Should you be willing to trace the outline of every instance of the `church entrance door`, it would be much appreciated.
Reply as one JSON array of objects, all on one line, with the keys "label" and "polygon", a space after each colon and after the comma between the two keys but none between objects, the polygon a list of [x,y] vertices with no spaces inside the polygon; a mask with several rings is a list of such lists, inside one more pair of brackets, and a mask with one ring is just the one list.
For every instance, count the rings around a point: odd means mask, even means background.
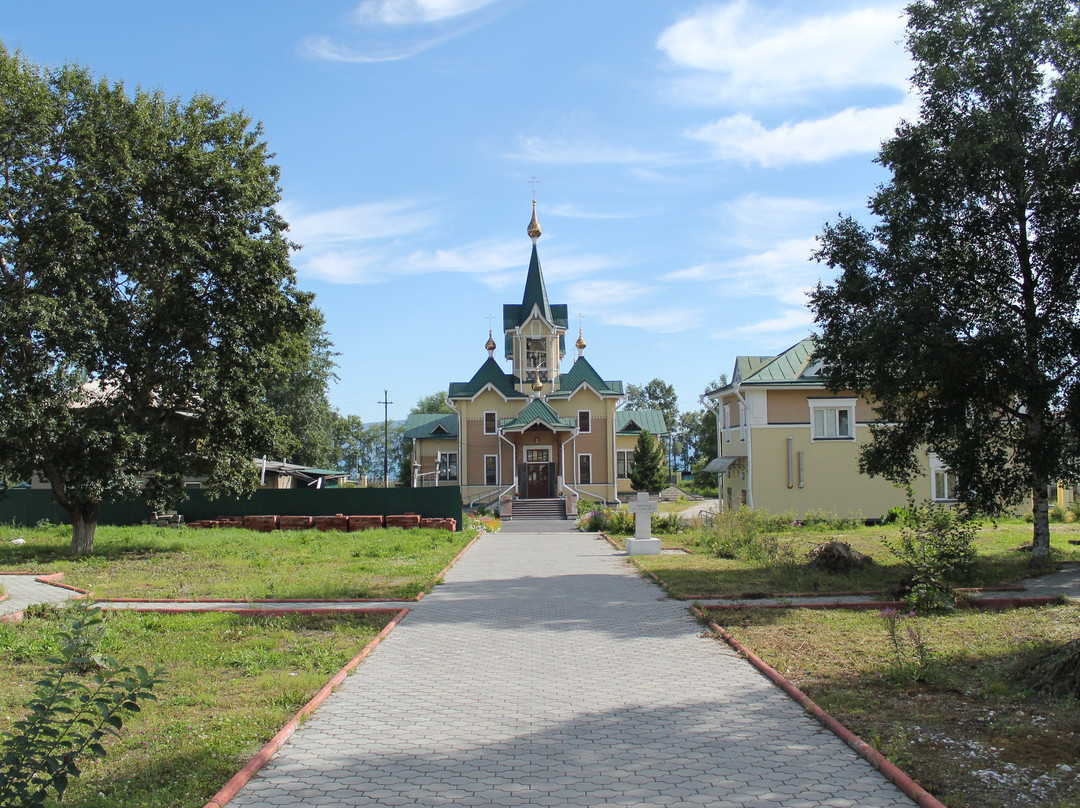
[{"label": "church entrance door", "polygon": [[549,465],[545,463],[544,464],[533,463],[528,464],[527,483],[527,498],[544,498],[548,496],[550,484],[549,481]]},{"label": "church entrance door", "polygon": [[552,465],[550,461],[550,448],[531,448],[526,451],[526,483],[525,498],[546,498],[551,496],[551,481]]}]

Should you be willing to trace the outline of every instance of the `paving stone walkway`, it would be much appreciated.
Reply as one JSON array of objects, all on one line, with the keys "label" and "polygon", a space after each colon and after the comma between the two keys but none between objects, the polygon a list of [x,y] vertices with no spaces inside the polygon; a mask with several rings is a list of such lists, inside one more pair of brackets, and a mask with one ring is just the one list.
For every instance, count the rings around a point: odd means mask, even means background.
[{"label": "paving stone walkway", "polygon": [[638,576],[607,543],[589,535],[507,533],[483,536],[447,576],[229,804],[231,808],[275,806],[499,806],[572,806],[576,808],[651,806],[732,808],[912,806],[911,801],[728,648],[704,636],[683,603],[667,600],[659,588]]},{"label": "paving stone walkway", "polygon": [[0,616],[22,611],[29,605],[47,603],[59,605],[78,596],[78,593],[68,589],[37,581],[33,575],[16,575],[0,575],[0,583],[10,597],[0,602]]}]

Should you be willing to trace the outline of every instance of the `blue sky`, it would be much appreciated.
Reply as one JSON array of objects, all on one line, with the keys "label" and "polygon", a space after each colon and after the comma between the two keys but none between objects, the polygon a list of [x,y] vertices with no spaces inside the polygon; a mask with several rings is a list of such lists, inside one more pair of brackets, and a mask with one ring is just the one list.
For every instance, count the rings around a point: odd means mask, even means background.
[{"label": "blue sky", "polygon": [[185,98],[205,91],[260,120],[282,171],[283,212],[303,249],[294,258],[301,287],[315,292],[337,352],[339,380],[330,392],[333,406],[371,422],[383,419],[382,391],[389,390],[391,418],[401,418],[418,398],[469,378],[484,360],[489,314],[500,328],[502,303],[520,302],[529,258],[528,225],[534,176],[541,225],[540,257],[552,303],[568,303],[574,335],[580,318],[592,363],[605,378],[641,384],[657,376],[674,385],[683,409],[693,409],[707,382],[731,370],[736,355],[778,352],[812,331],[804,293],[830,270],[809,260],[816,233],[840,212],[865,215],[867,197],[886,176],[871,160],[902,117],[914,118],[901,4],[833,0],[698,2],[667,0],[362,0],[248,3],[190,0],[180,3],[36,1],[5,4],[0,39],[38,64],[80,62],[98,74]]}]

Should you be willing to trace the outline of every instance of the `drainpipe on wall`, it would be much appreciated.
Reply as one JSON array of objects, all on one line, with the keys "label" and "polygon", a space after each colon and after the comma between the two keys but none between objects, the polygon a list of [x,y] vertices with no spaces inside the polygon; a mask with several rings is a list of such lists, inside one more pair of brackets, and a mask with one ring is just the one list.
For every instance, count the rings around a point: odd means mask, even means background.
[{"label": "drainpipe on wall", "polygon": [[[508,440],[500,427],[498,434],[501,439],[510,445],[513,453],[512,478],[512,484],[509,490],[516,492],[518,488],[518,474],[517,451],[517,446],[512,441]],[[499,494],[499,499],[507,493],[507,490]]]},{"label": "drainpipe on wall", "polygon": [[742,412],[744,423],[739,424],[741,428],[745,428],[746,434],[747,468],[747,505],[752,511],[754,507],[752,482],[753,476],[752,441],[752,431],[749,424],[750,416],[750,409],[740,390],[740,385],[737,381],[733,386],[733,390],[738,400],[742,405]]},{"label": "drainpipe on wall", "polygon": [[[721,410],[721,406],[720,402],[703,394],[699,396],[699,402],[714,415],[717,424],[716,437],[716,450],[717,458],[722,457],[722,428],[720,414]],[[717,475],[718,489],[718,513],[723,511],[723,477],[730,472]]]}]

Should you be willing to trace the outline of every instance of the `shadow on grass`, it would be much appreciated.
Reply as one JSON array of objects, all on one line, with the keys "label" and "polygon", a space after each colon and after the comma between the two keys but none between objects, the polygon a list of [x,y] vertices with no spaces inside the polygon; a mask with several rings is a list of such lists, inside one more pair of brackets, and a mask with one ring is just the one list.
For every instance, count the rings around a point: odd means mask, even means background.
[{"label": "shadow on grass", "polygon": [[147,558],[157,555],[182,553],[185,549],[182,543],[144,540],[121,543],[105,542],[96,543],[92,553],[82,557],[72,556],[69,540],[65,542],[56,541],[45,544],[37,542],[19,546],[6,543],[0,545],[0,567],[46,566],[60,562],[68,562],[78,565],[92,565],[108,562]]}]

